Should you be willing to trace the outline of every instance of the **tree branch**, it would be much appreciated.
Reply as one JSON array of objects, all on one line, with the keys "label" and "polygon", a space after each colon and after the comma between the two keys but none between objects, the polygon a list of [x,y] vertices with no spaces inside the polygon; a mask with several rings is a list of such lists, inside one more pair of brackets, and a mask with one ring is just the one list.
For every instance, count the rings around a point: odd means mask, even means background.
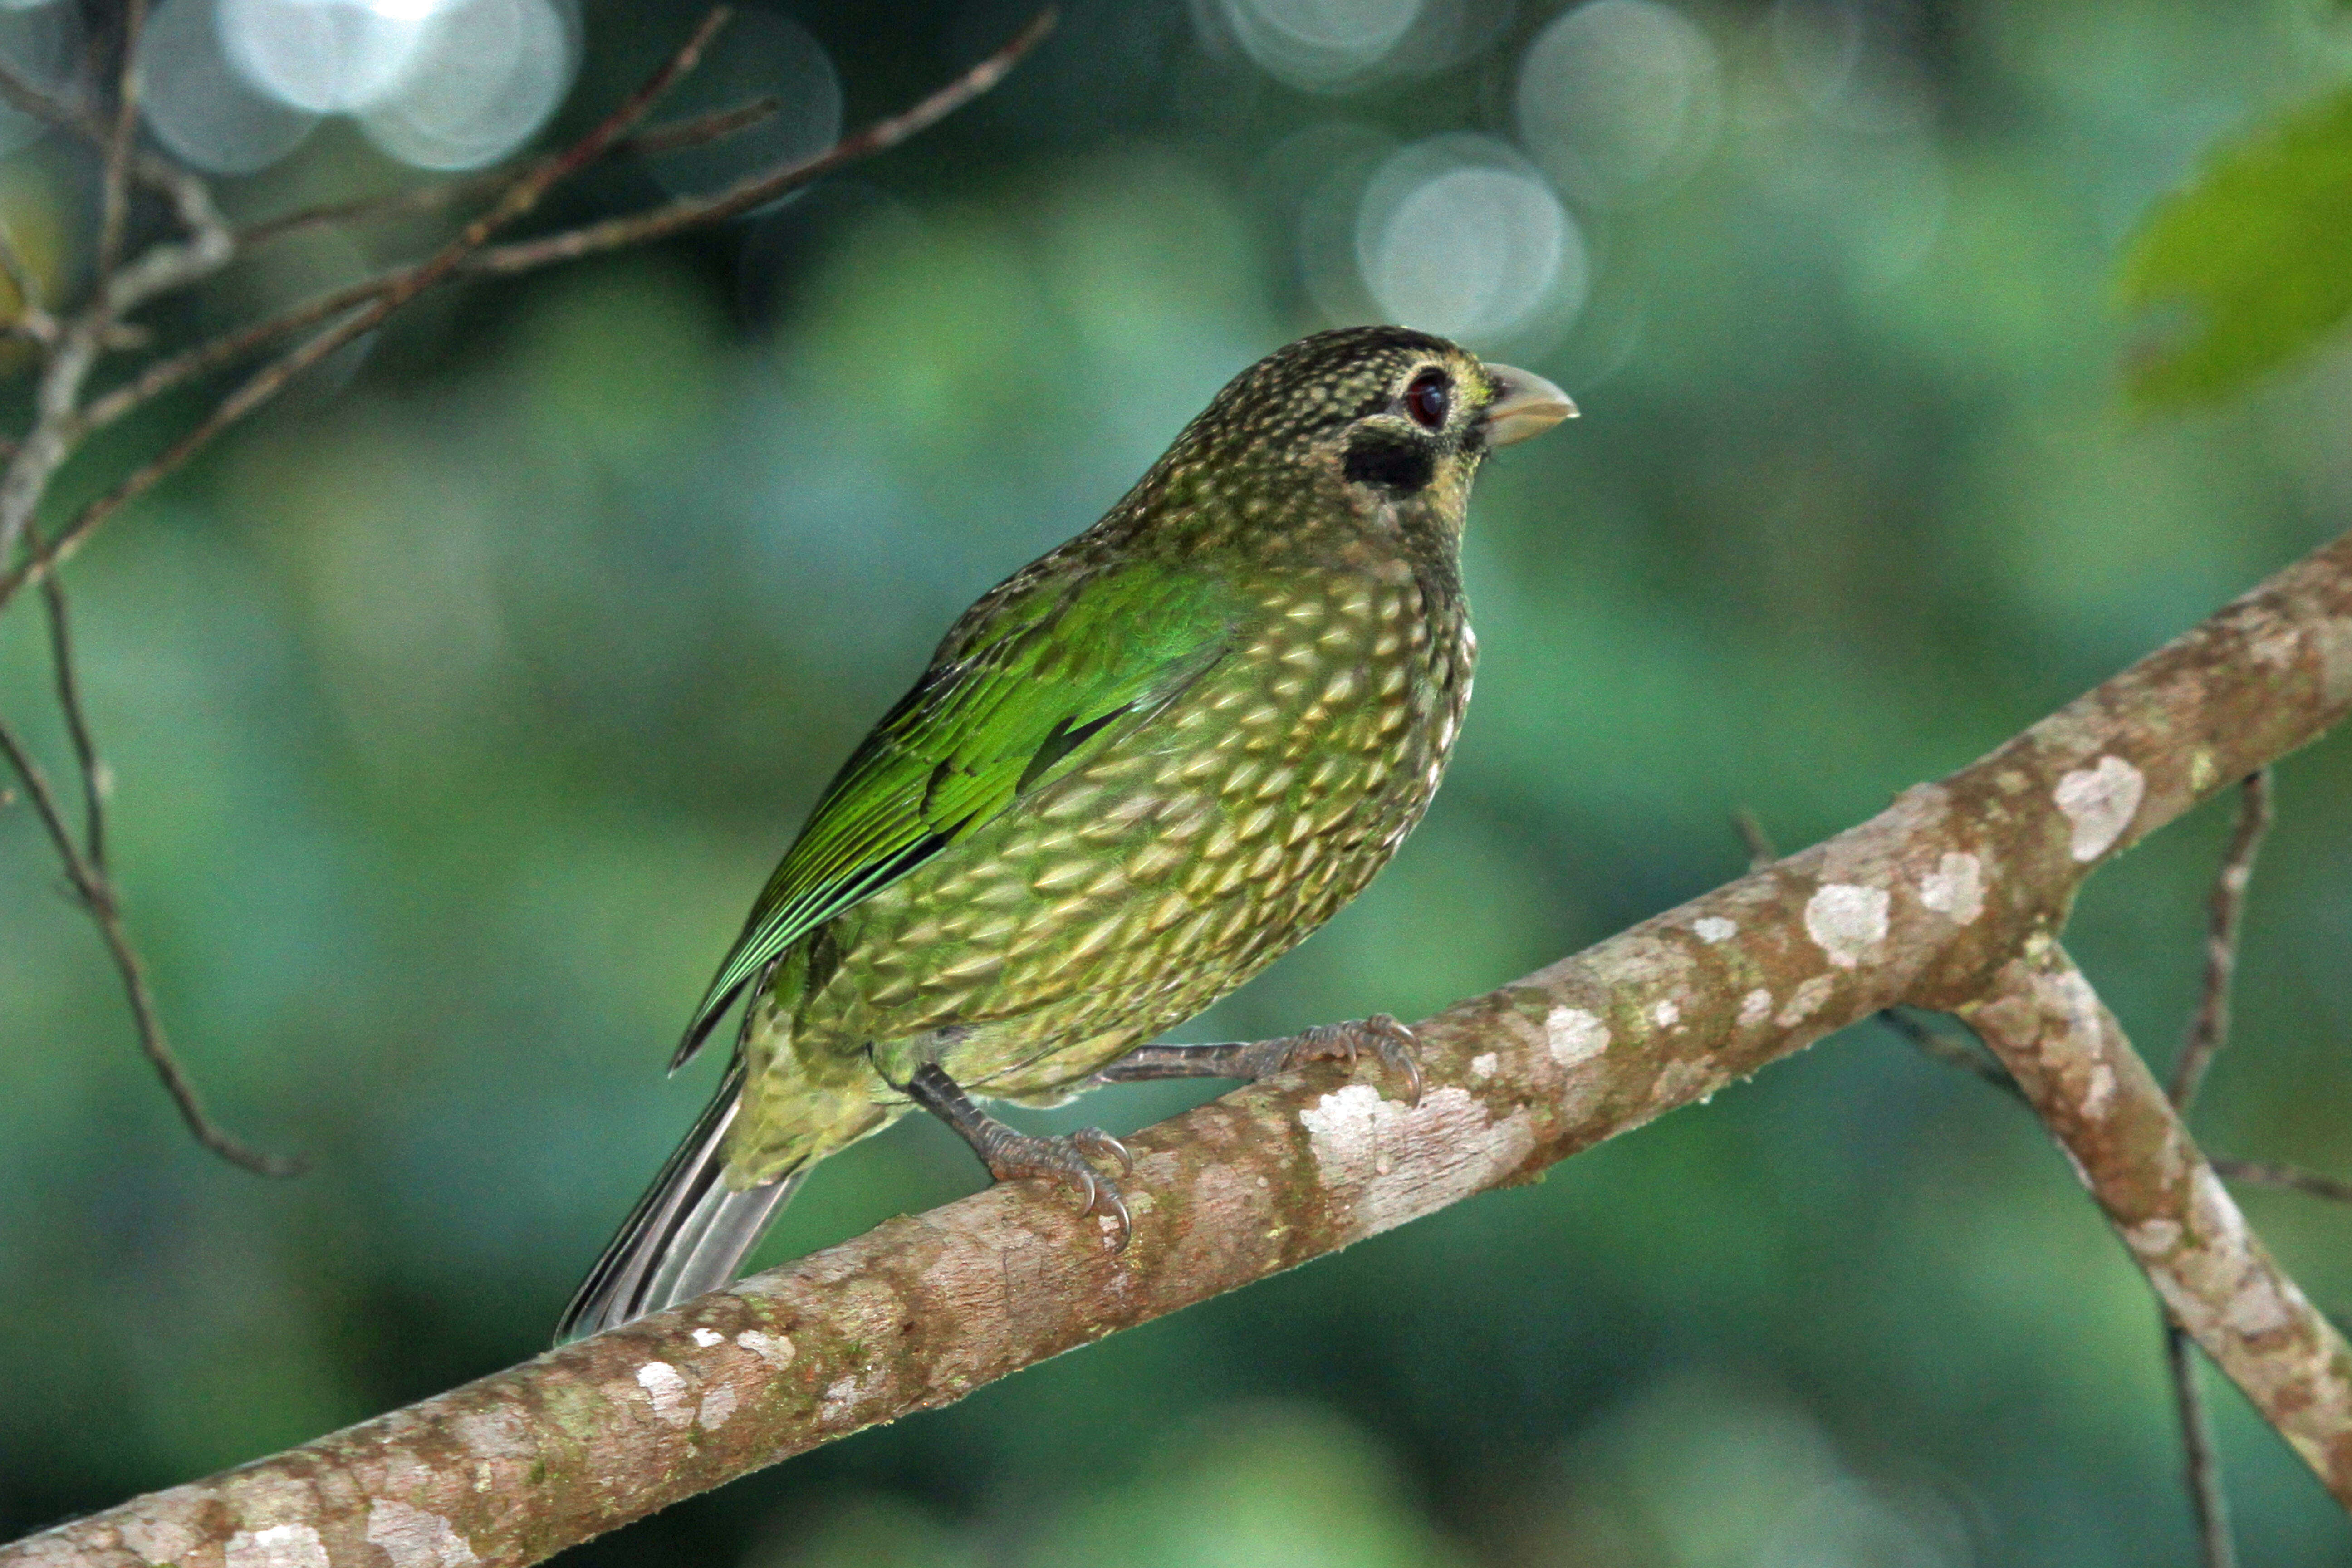
[{"label": "tree branch", "polygon": [[1970,1013],[2076,1155],[2176,1313],[2340,1497],[2352,1495],[2352,1372],[2341,1342],[2275,1270],[2051,935],[2090,872],[2221,786],[2311,741],[2352,708],[2352,535],[2327,546],[1970,767],[1906,793],[1875,818],[1426,1022],[1419,1030],[1431,1090],[1412,1108],[1325,1070],[1244,1089],[1134,1138],[1133,1244],[1122,1254],[1058,1192],[1011,1182],[444,1394],[223,1475],[139,1500],[0,1549],[3,1568],[207,1567],[277,1554],[316,1566],[416,1560],[522,1565],[741,1474],[875,1424],[951,1402],[1023,1366],[1240,1286],[1540,1170],[1894,1004]]},{"label": "tree branch", "polygon": [[2161,1324],[2167,1370],[2174,1390],[2176,1411],[2183,1436],[2184,1483],[2190,1499],[2192,1520],[2198,1536],[2201,1568],[2236,1568],[2237,1558],[2227,1496],[2201,1390],[2196,1381],[2196,1352],[2191,1338],[2180,1325],[2167,1316]]},{"label": "tree branch", "polygon": [[1890,1009],[1878,1014],[1878,1020],[1930,1058],[1973,1076],[2024,1104],[2024,1096],[2007,1069],[1969,1044],[1897,1010]]},{"label": "tree branch", "polygon": [[[470,174],[436,180],[379,195],[310,206],[251,225],[238,233],[240,250],[248,251],[289,234],[339,223],[362,222],[396,216],[420,216],[498,190],[516,176],[512,165]],[[772,94],[730,109],[717,110],[638,133],[614,143],[605,154],[607,159],[646,157],[726,139],[772,118],[781,107],[781,100]]]},{"label": "tree branch", "polygon": [[2226,1180],[2273,1186],[2293,1190],[2338,1203],[2352,1204],[2352,1183],[2278,1163],[2217,1157],[2211,1163],[2217,1173]]},{"label": "tree branch", "polygon": [[12,728],[0,720],[0,752],[18,776],[63,865],[70,889],[98,927],[123,984],[142,1048],[193,1136],[210,1152],[257,1174],[282,1177],[300,1173],[302,1163],[256,1152],[219,1126],[205,1110],[199,1094],[172,1051],[138,954],[131,943],[110,880],[78,846],[47,777]]},{"label": "tree branch", "polygon": [[2179,1325],[2197,1341],[2345,1505],[2352,1508],[2352,1350],[2270,1257],[2189,1137],[2170,1102],[2096,994],[2053,937],[2039,934],[2000,969],[1986,999],[1960,1010],[2008,1066]]},{"label": "tree branch", "polygon": [[[754,177],[714,197],[688,199],[551,236],[467,252],[456,268],[435,268],[435,262],[404,265],[315,297],[275,317],[227,332],[151,364],[130,381],[91,400],[79,417],[78,431],[84,434],[112,423],[166,392],[245,359],[271,344],[349,311],[393,299],[397,305],[455,274],[511,274],[652,240],[750,211],[850,164],[895,147],[995,86],[1055,26],[1057,12],[1049,5],[1000,49],[914,106],[845,137],[821,154]],[[0,579],[0,606],[22,586],[71,552],[89,530],[138,490],[115,500],[104,497],[63,532],[47,556],[35,558]],[[729,133],[747,110],[733,110],[650,133],[637,141],[641,150],[658,153]],[[0,510],[0,562],[5,562],[5,510]],[[560,160],[549,160],[522,176],[537,180]],[[281,222],[285,227],[312,219],[299,213]],[[208,441],[219,426],[208,421],[202,438]],[[140,483],[142,490],[176,462]],[[551,177],[563,177],[585,163],[576,163]]]},{"label": "tree branch", "polygon": [[[0,481],[0,567],[12,559],[50,481],[81,434],[78,403],[87,377],[119,320],[150,298],[195,282],[228,263],[235,244],[201,179],[142,154],[134,159],[168,195],[187,237],[181,241],[157,243],[130,263],[100,278],[93,300],[57,335],[35,388],[35,424],[14,450]],[[4,606],[37,566],[47,564],[37,550],[29,561],[0,578],[0,606]]]},{"label": "tree branch", "polygon": [[2227,1042],[2231,1020],[2230,999],[2245,897],[2256,855],[2272,821],[2271,788],[2267,770],[2258,770],[2242,783],[2239,813],[2209,897],[2209,922],[2200,1003],[2167,1089],[2171,1103],[2185,1116],[2191,1108],[2212,1059]]},{"label": "tree branch", "polygon": [[[695,68],[704,48],[730,14],[724,5],[709,12],[687,42],[648,81],[572,148],[517,178],[490,210],[478,216],[430,258],[408,269],[366,305],[248,379],[189,431],[82,509],[52,541],[33,550],[27,563],[0,580],[0,608],[32,576],[47,574],[108,518],[173,472],[226,429],[273,398],[298,376],[379,325],[401,306],[453,272],[498,229],[531,210],[557,182],[596,160],[641,119],[679,78]],[[5,557],[5,541],[0,541],[0,560]]]},{"label": "tree branch", "polygon": [[108,771],[97,750],[79,693],[78,665],[74,654],[68,607],[62,584],[53,576],[43,580],[44,600],[48,626],[52,670],[60,712],[66,723],[82,784],[84,796],[82,857],[101,883],[107,877],[104,803],[110,785]]},{"label": "tree branch", "polygon": [[135,142],[140,97],[137,53],[146,18],[147,0],[126,0],[122,17],[114,121],[108,130],[101,188],[100,228],[97,249],[96,272],[101,278],[112,275],[119,259],[127,219],[131,154]]},{"label": "tree branch", "polygon": [[[461,271],[506,275],[657,238],[761,206],[856,162],[895,147],[994,87],[1055,26],[1058,13],[1049,5],[1000,49],[912,107],[849,135],[821,154],[756,176],[714,197],[680,199],[659,207],[549,237],[488,249],[469,258]],[[163,393],[247,358],[261,349],[408,285],[417,268],[404,265],[316,296],[272,318],[225,333],[150,365],[129,382],[92,400],[82,416],[85,431],[103,427]],[[691,121],[640,139],[654,153],[693,143],[690,134],[717,134]],[[0,603],[16,585],[0,580]]]}]

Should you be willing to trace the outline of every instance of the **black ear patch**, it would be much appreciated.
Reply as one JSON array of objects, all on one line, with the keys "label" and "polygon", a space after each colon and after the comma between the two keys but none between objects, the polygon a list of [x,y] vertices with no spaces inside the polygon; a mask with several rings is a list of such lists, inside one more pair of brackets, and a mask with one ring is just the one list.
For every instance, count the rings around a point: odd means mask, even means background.
[{"label": "black ear patch", "polygon": [[1349,481],[1370,484],[1393,491],[1410,493],[1428,488],[1434,477],[1434,456],[1424,444],[1382,432],[1364,431],[1349,444],[1343,461],[1343,475]]}]

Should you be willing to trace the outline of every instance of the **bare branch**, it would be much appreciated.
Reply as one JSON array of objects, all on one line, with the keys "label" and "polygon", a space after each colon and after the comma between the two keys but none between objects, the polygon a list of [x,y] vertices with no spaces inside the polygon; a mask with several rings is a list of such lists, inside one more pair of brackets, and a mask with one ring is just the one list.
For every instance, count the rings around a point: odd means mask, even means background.
[{"label": "bare branch", "polygon": [[[187,236],[182,241],[156,243],[135,259],[102,278],[95,298],[60,332],[35,388],[35,423],[12,451],[5,474],[0,474],[0,567],[11,561],[54,474],[81,434],[77,406],[85,380],[121,317],[154,295],[192,283],[226,265],[234,253],[234,241],[213,204],[208,187],[197,176],[142,153],[133,161],[167,195]],[[37,551],[30,559],[0,580],[0,605],[4,605],[34,568],[46,564]]]},{"label": "bare branch", "polygon": [[71,888],[98,927],[118,971],[131,1007],[141,1047],[193,1136],[211,1152],[257,1175],[289,1176],[301,1173],[301,1162],[269,1156],[249,1148],[213,1121],[168,1043],[140,960],[128,937],[110,883],[77,846],[48,781],[12,728],[0,720],[0,750],[16,773],[63,865]]},{"label": "bare branch", "polygon": [[80,430],[87,432],[104,427],[166,392],[245,360],[261,349],[381,297],[388,282],[406,275],[404,268],[323,293],[278,316],[227,332],[145,367],[128,382],[92,399],[80,416]]},{"label": "bare branch", "polygon": [[1757,813],[1751,807],[1741,805],[1732,812],[1732,824],[1748,852],[1750,870],[1759,870],[1780,858],[1777,848]]},{"label": "bare branch", "polygon": [[83,858],[101,885],[107,876],[104,805],[110,784],[108,771],[97,750],[81,700],[67,604],[60,578],[51,574],[42,584],[48,625],[53,675],[59,704],[83,784],[84,805]]},{"label": "bare branch", "polygon": [[2281,1187],[2338,1203],[2352,1204],[2352,1183],[2275,1162],[2218,1158],[2211,1162],[2216,1172],[2226,1180]]},{"label": "bare branch", "polygon": [[[255,224],[239,232],[239,247],[247,252],[286,235],[318,226],[399,216],[421,216],[496,191],[516,176],[512,166],[457,177],[437,180],[383,195],[310,206]],[[649,156],[723,140],[772,118],[781,107],[781,100],[772,94],[731,109],[718,110],[627,137],[608,149],[606,160]]]},{"label": "bare branch", "polygon": [[[379,292],[371,302],[244,382],[193,428],[86,506],[49,543],[36,546],[23,564],[0,579],[0,608],[28,581],[51,571],[106,519],[168,476],[225,430],[269,401],[296,377],[382,323],[394,311],[450,273],[500,227],[531,210],[557,182],[593,162],[638,121],[678,79],[698,65],[703,49],[731,13],[721,5],[711,9],[682,47],[646,84],[564,153],[530,170],[511,184],[499,201],[426,261],[405,270],[398,281]],[[5,481],[0,481],[0,529],[7,524]],[[5,539],[0,537],[0,559],[5,559]]]},{"label": "bare branch", "polygon": [[[681,200],[646,212],[509,247],[490,247],[468,258],[459,272],[508,274],[660,237],[760,206],[861,159],[889,150],[990,89],[1053,29],[1057,13],[1049,5],[999,50],[910,109],[855,133],[816,157],[760,175],[716,197]],[[153,363],[124,384],[91,400],[81,426],[87,431],[110,424],[160,395],[241,361],[270,344],[411,285],[418,268],[403,266],[320,294],[269,319],[230,331]],[[0,604],[20,584],[0,578]],[[646,144],[674,132],[656,131],[639,141]],[[680,136],[699,123],[691,120],[674,129]]]},{"label": "bare branch", "polygon": [[115,117],[108,136],[101,188],[101,218],[95,272],[102,279],[112,274],[119,259],[128,212],[130,157],[136,132],[140,91],[137,54],[146,18],[147,0],[126,0],[122,16]]},{"label": "bare branch", "polygon": [[2245,896],[2256,856],[2273,817],[2268,770],[2259,770],[2243,780],[2235,825],[2209,897],[2209,923],[2200,1004],[2168,1087],[2171,1101],[2186,1114],[2213,1058],[2226,1043],[2231,1020],[2230,997]]},{"label": "bare branch", "polygon": [[104,143],[104,134],[97,124],[79,110],[28,82],[5,62],[0,60],[0,100],[19,112],[98,145]]},{"label": "bare branch", "polygon": [[782,108],[781,97],[768,94],[732,108],[715,110],[640,132],[614,147],[613,158],[646,158],[709,144],[736,135],[772,118]]},{"label": "bare branch", "polygon": [[2219,1468],[2210,1422],[2195,1373],[2196,1352],[2190,1336],[2168,1318],[2163,1325],[2167,1364],[2175,1393],[2176,1408],[2184,1437],[2184,1482],[2191,1501],[2192,1517],[2199,1540],[2200,1568],[2236,1568],[2237,1561],[2226,1493]]},{"label": "bare branch", "polygon": [[1887,1009],[1876,1016],[1879,1021],[1932,1059],[1979,1078],[1988,1084],[2023,1102],[2024,1095],[2009,1071],[1979,1050],[1895,1009]]},{"label": "bare branch", "polygon": [[[1022,1181],[1003,1184],[301,1447],[0,1547],[0,1568],[148,1568],[143,1548],[168,1542],[175,1561],[211,1562],[261,1530],[326,1568],[379,1563],[387,1532],[492,1568],[517,1568],[725,1480],[873,1425],[953,1401],[1017,1369],[1406,1223],[1639,1126],[1866,1016],[1894,1005],[1972,1012],[2078,1158],[2175,1310],[2339,1498],[2352,1497],[2352,1369],[2339,1342],[2269,1260],[2184,1136],[2162,1092],[2114,1032],[2047,936],[2095,868],[2212,792],[2313,739],[2352,709],[2352,537],[2347,535],[1958,774],[1907,791],[1875,818],[1426,1022],[1417,1029],[1432,1089],[1412,1107],[1325,1069],[1245,1088],[1134,1138],[1133,1243],[1121,1254],[1058,1193]],[[2136,784],[2084,828],[2081,778],[2116,778]],[[1972,896],[1950,897],[1960,866]]]},{"label": "bare branch", "polygon": [[0,719],[0,755],[5,756],[24,786],[26,795],[56,849],[76,897],[87,904],[101,899],[100,884],[92,877],[45,773],[6,721]]},{"label": "bare branch", "polygon": [[679,201],[648,212],[608,219],[555,235],[488,248],[467,261],[468,271],[505,275],[642,243],[753,210],[846,166],[898,146],[996,86],[1015,64],[1052,31],[1058,14],[1049,5],[1038,13],[1013,39],[950,84],[902,112],[869,125],[814,157],[775,172],[755,176],[711,197]]},{"label": "bare branch", "polygon": [[[1994,975],[1986,997],[1962,1006],[1960,1013],[2007,1065],[2154,1287],[2170,1314],[2305,1460],[2340,1502],[2352,1507],[2352,1349],[2267,1253],[2189,1136],[2174,1108],[2088,983],[2053,939],[2039,933]],[[2190,1463],[2211,1462],[2192,1442]]]}]

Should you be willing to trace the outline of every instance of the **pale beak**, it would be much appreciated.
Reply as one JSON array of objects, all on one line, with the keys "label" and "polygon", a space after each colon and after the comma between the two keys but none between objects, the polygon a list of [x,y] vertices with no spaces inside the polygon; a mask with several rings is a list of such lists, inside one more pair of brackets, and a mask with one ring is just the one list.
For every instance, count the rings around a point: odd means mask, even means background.
[{"label": "pale beak", "polygon": [[1482,420],[1487,444],[1492,447],[1507,445],[1540,433],[1565,419],[1577,416],[1579,411],[1568,395],[1549,381],[1530,372],[1498,363],[1488,363],[1484,368],[1498,387],[1498,395],[1486,409]]}]

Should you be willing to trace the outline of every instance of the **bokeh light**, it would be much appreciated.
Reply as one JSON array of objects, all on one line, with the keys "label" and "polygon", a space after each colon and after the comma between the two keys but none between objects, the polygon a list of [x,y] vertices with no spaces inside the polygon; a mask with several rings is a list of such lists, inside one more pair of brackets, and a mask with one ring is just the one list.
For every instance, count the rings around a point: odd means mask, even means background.
[{"label": "bokeh light", "polygon": [[1704,34],[1679,13],[1653,0],[1591,0],[1551,23],[1528,50],[1520,67],[1515,103],[1520,132],[1531,154],[1572,198],[1601,205],[1622,205],[1662,195],[1690,172],[1712,142],[1721,118],[1719,70],[1715,49]]},{"label": "bokeh light", "polygon": [[1383,164],[1366,187],[1358,216],[1357,250],[1366,286],[1385,318],[1475,343],[1507,336],[1550,306],[1559,316],[1572,316],[1580,306],[1589,282],[1589,261],[1580,231],[1538,172],[1499,142],[1453,133],[1403,148]]},{"label": "bokeh light", "polygon": [[1423,13],[1423,0],[1220,0],[1220,14],[1233,38],[1263,70],[1289,84],[1312,90],[1333,90],[1351,86],[1387,59]]},{"label": "bokeh light", "polygon": [[215,0],[165,0],[151,15],[141,40],[142,110],[150,130],[169,151],[203,172],[225,174],[249,174],[269,166],[301,143],[320,118],[254,89],[232,64],[224,47]]},{"label": "bokeh light", "polygon": [[575,33],[551,0],[463,0],[429,19],[396,92],[360,114],[361,124],[373,142],[404,162],[433,170],[466,169],[497,161],[528,139],[559,106],[570,87],[579,61]]},{"label": "bokeh light", "polygon": [[1883,8],[1865,9],[1852,0],[1776,0],[1771,16],[1771,39],[1785,79],[1801,100],[1817,113],[1843,129],[1867,133],[1895,133],[1916,131],[1929,113],[1928,97],[1916,64],[1897,40]]},{"label": "bokeh light", "polygon": [[230,61],[251,86],[295,109],[322,113],[355,110],[373,104],[398,88],[416,57],[432,11],[418,5],[380,6],[353,0],[219,0],[218,26]]},{"label": "bokeh light", "polygon": [[375,144],[402,162],[436,170],[469,169],[507,156],[535,132],[561,103],[577,70],[582,39],[572,0],[164,0],[142,42],[147,121],[175,153],[207,172],[246,174],[267,167],[292,151],[321,115],[353,114]]}]

